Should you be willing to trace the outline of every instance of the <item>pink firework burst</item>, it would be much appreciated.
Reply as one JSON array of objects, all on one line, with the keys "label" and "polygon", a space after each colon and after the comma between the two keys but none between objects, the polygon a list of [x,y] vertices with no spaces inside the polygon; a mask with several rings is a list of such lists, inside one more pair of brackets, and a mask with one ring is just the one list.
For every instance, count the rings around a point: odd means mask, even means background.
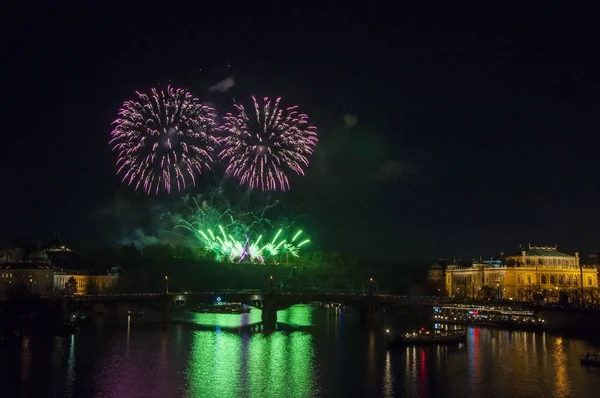
[{"label": "pink firework burst", "polygon": [[220,142],[223,148],[218,156],[227,162],[227,172],[240,179],[241,185],[247,185],[252,189],[259,188],[263,190],[280,191],[288,190],[290,186],[287,174],[292,171],[299,175],[304,175],[304,168],[309,165],[308,156],[312,154],[318,141],[316,127],[309,125],[308,116],[297,112],[297,105],[280,110],[279,106],[281,98],[277,98],[274,105],[268,98],[264,98],[261,105],[253,96],[254,114],[248,115],[243,105],[235,105],[237,112],[227,114],[224,118],[224,123],[220,128],[224,135]]},{"label": "pink firework burst", "polygon": [[197,176],[205,170],[210,170],[215,158],[215,147],[218,143],[214,135],[216,114],[214,109],[202,104],[188,92],[182,89],[174,89],[169,86],[165,90],[153,88],[150,96],[137,92],[138,100],[125,102],[118,114],[119,116],[113,123],[114,129],[111,134],[110,146],[118,154],[117,165],[117,174],[122,175],[123,181],[137,189],[143,189],[147,194],[158,193],[161,188],[170,193],[174,186],[179,191],[189,184],[195,185]]}]

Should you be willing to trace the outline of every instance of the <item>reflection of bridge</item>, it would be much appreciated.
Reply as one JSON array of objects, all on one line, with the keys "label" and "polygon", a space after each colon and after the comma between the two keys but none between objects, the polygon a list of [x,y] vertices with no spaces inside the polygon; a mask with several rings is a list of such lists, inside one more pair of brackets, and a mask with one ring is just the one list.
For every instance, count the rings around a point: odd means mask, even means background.
[{"label": "reflection of bridge", "polygon": [[218,297],[225,302],[237,302],[257,307],[262,310],[262,320],[265,328],[274,328],[277,321],[277,311],[285,309],[297,304],[303,304],[315,302],[338,303],[360,311],[362,319],[372,321],[379,310],[397,306],[431,306],[445,303],[448,299],[437,297],[414,296],[383,294],[370,294],[311,292],[293,292],[288,293],[278,292],[263,292],[259,290],[249,290],[239,291],[224,290],[211,292],[159,293],[121,294],[95,295],[48,298],[54,300],[77,302],[129,302],[155,306],[161,309],[164,320],[170,320],[171,308],[204,303],[213,303]]}]

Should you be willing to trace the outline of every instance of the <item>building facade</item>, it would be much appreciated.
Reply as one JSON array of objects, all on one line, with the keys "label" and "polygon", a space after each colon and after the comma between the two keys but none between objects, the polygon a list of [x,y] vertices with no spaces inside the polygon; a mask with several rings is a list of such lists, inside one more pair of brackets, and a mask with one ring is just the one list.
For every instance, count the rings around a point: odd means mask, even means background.
[{"label": "building facade", "polygon": [[54,292],[63,293],[66,291],[66,285],[70,278],[74,279],[76,283],[76,288],[75,295],[110,293],[113,292],[118,280],[118,275],[114,274],[98,275],[92,275],[84,273],[78,273],[60,270],[54,272],[53,285]]},{"label": "building facade", "polygon": [[3,261],[0,261],[0,295],[4,297],[8,296],[11,291],[17,294],[26,294],[47,295],[52,294],[53,276],[53,270],[49,258],[44,251],[40,249],[39,244],[37,249],[33,251],[26,257],[22,249],[12,249],[8,250],[3,253]]},{"label": "building facade", "polygon": [[427,276],[428,289],[432,294],[437,295],[442,295],[445,290],[444,281],[445,283],[445,276],[444,267],[441,263],[437,263],[430,266],[428,270],[428,278]]},{"label": "building facade", "polygon": [[[118,270],[112,269],[107,272],[102,272],[79,269],[75,270],[68,268],[63,268],[56,265],[76,265],[76,261],[64,261],[56,262],[38,244],[37,248],[26,255],[24,249],[14,248],[0,250],[0,297],[7,297],[13,294],[56,295],[67,293],[65,287],[70,278],[74,278],[76,285],[75,294],[97,294],[113,292],[118,280]],[[64,246],[48,249],[51,254],[64,253],[68,254],[72,253],[71,249]]]},{"label": "building facade", "polygon": [[489,298],[528,301],[539,299],[544,299],[548,301],[558,301],[561,294],[568,296],[570,300],[580,300],[581,293],[593,295],[598,287],[598,274],[595,266],[580,266],[580,259],[578,253],[570,254],[559,252],[556,245],[552,246],[537,246],[527,245],[518,253],[510,255],[502,255],[500,259],[484,261],[474,261],[472,266],[448,266],[445,273],[446,283],[446,294],[450,296],[476,298]]}]

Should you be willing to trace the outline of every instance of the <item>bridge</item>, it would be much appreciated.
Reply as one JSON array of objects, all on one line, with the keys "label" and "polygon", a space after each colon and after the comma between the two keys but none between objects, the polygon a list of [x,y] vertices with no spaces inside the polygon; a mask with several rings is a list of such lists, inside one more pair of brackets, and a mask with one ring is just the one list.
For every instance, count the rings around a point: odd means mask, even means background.
[{"label": "bridge", "polygon": [[261,309],[263,326],[267,329],[274,329],[277,321],[277,311],[286,309],[294,305],[311,303],[315,302],[338,303],[359,311],[363,320],[368,321],[374,320],[376,313],[383,309],[401,306],[431,306],[440,305],[451,301],[451,299],[431,296],[415,296],[371,293],[363,294],[358,293],[313,291],[301,292],[279,292],[255,290],[244,290],[240,291],[226,290],[218,290],[207,292],[155,293],[82,295],[64,297],[54,296],[47,296],[48,300],[74,304],[88,302],[95,303],[126,302],[137,303],[162,309],[163,321],[169,321],[171,317],[171,309],[179,307],[190,306],[202,303],[213,303],[218,296],[223,302],[237,302]]}]

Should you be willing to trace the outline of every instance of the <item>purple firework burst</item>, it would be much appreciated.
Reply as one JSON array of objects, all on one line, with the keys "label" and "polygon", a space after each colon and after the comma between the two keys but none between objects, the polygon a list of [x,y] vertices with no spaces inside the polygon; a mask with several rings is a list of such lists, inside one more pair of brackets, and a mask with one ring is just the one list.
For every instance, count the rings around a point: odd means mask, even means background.
[{"label": "purple firework burst", "polygon": [[190,182],[195,185],[197,175],[210,168],[216,157],[214,148],[218,143],[214,135],[216,112],[211,108],[202,104],[188,92],[182,89],[174,89],[168,85],[167,90],[152,88],[150,96],[137,92],[138,101],[126,101],[119,112],[119,117],[113,122],[114,128],[111,134],[110,144],[118,155],[117,166],[117,174],[123,175],[123,181],[135,186],[136,190],[140,188],[149,194],[153,192],[158,193],[161,187],[169,193],[175,185],[180,192]]},{"label": "purple firework burst", "polygon": [[287,174],[290,170],[299,175],[304,175],[303,167],[309,166],[308,156],[312,154],[318,141],[316,127],[309,125],[308,116],[297,112],[297,105],[280,110],[279,106],[281,98],[277,98],[273,105],[268,98],[264,98],[261,105],[253,96],[254,114],[248,115],[243,105],[235,105],[237,112],[226,114],[221,130],[225,135],[220,141],[223,148],[219,155],[227,164],[227,172],[240,179],[241,185],[248,185],[251,189],[258,188],[265,190],[279,190],[284,191],[290,188]]}]

